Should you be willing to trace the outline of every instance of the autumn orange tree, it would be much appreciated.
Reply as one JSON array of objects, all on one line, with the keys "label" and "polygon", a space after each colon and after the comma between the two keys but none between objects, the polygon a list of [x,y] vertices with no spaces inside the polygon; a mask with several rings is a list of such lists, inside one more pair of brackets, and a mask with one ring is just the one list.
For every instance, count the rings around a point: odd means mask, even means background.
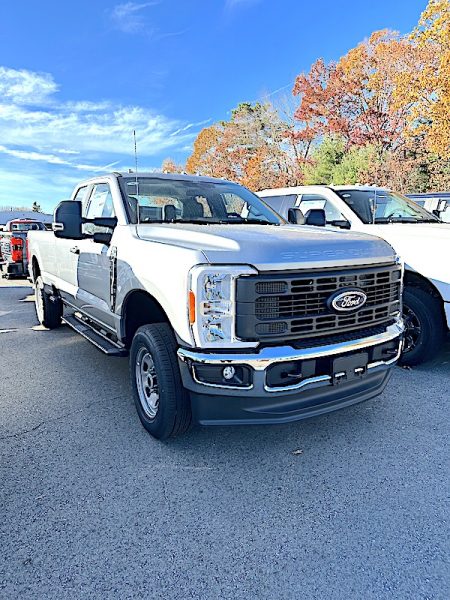
[{"label": "autumn orange tree", "polygon": [[421,137],[430,151],[446,158],[450,158],[450,2],[446,0],[430,0],[426,9],[422,14],[418,24],[409,37],[410,47],[416,59],[413,63],[411,60],[398,79],[395,93],[397,106],[409,106],[407,135],[411,137]]},{"label": "autumn orange tree", "polygon": [[410,61],[410,44],[394,32],[384,30],[373,33],[368,40],[351,50],[336,63],[325,64],[322,58],[315,62],[308,74],[299,75],[294,85],[293,94],[300,97],[300,103],[295,115],[299,123],[299,134],[315,139],[326,134],[336,135],[345,139],[347,146],[373,144],[382,149],[396,149],[402,144],[407,112],[407,106],[395,104],[394,97],[395,83],[404,63]]},{"label": "autumn orange tree", "polygon": [[256,190],[262,187],[292,185],[298,182],[299,171],[292,141],[287,134],[288,128],[272,105],[267,102],[241,103],[232,113],[230,120],[218,123],[201,131],[194,143],[193,151],[186,164],[186,170],[191,173],[196,173],[213,176],[221,176],[241,183]]},{"label": "autumn orange tree", "polygon": [[166,158],[163,162],[161,168],[161,170],[165,173],[183,173],[184,171],[184,166],[176,163],[175,162],[174,160],[170,158]]},{"label": "autumn orange tree", "polygon": [[231,114],[230,120],[219,122],[202,130],[194,142],[193,151],[186,164],[187,172],[228,178],[244,184],[253,189],[294,185],[299,183],[368,182],[394,187],[402,191],[423,191],[450,188],[450,0],[429,0],[427,7],[411,34],[404,35],[388,30],[375,31],[369,38],[350,50],[336,62],[327,63],[319,58],[307,73],[300,74],[296,79],[291,100],[296,102],[295,110],[286,110],[269,102],[241,103]]}]

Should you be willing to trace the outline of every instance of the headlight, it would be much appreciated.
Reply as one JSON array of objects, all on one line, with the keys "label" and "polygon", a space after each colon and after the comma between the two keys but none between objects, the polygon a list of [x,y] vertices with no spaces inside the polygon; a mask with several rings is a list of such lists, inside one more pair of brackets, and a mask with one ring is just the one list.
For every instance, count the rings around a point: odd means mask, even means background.
[{"label": "headlight", "polygon": [[205,265],[194,267],[190,273],[189,308],[189,318],[195,343],[200,347],[229,347],[230,343],[242,347],[254,347],[256,343],[244,343],[237,339],[235,335],[236,306],[235,299],[235,286],[237,277],[256,274],[256,270],[247,266],[224,266],[214,267]]}]

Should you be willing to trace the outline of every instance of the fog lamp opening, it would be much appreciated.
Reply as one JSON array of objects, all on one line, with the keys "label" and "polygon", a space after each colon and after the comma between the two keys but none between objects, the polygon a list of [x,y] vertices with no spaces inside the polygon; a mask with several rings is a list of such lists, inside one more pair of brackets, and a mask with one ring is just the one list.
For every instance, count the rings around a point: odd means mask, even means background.
[{"label": "fog lamp opening", "polygon": [[250,368],[242,365],[227,365],[193,364],[193,370],[194,376],[197,381],[208,385],[223,386],[228,386],[246,388],[251,387],[252,383],[252,373]]}]

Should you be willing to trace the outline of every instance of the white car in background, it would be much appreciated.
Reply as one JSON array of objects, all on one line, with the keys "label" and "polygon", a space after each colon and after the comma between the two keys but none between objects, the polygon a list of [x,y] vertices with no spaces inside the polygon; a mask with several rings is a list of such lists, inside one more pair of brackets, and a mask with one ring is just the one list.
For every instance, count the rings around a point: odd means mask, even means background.
[{"label": "white car in background", "polygon": [[390,190],[371,186],[335,186],[314,185],[262,190],[258,195],[288,221],[318,226],[327,226],[339,229],[374,234],[388,241],[405,262],[405,274],[403,300],[403,312],[406,328],[402,364],[415,365],[433,358],[439,350],[450,327],[450,226],[409,199]]}]

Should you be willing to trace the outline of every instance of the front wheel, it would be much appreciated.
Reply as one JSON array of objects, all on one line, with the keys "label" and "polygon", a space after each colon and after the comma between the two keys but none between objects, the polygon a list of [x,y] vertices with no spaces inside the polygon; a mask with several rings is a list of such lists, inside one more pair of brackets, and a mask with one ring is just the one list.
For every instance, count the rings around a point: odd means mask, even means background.
[{"label": "front wheel", "polygon": [[44,288],[44,283],[41,276],[37,276],[35,283],[35,305],[38,321],[45,327],[49,329],[53,329],[60,326],[63,312],[62,301],[58,298],[51,298]]},{"label": "front wheel", "polygon": [[176,351],[177,347],[173,333],[169,325],[165,323],[156,323],[143,326],[138,329],[133,339],[130,352],[130,376],[135,404],[140,420],[147,431],[154,437],[162,440],[182,434],[188,429],[191,423],[191,409],[189,396],[182,384]]},{"label": "front wheel", "polygon": [[413,366],[430,360],[436,356],[442,346],[445,330],[442,309],[439,299],[433,296],[422,288],[406,286],[403,295],[403,316],[405,327],[404,349],[400,361],[401,365]]}]

